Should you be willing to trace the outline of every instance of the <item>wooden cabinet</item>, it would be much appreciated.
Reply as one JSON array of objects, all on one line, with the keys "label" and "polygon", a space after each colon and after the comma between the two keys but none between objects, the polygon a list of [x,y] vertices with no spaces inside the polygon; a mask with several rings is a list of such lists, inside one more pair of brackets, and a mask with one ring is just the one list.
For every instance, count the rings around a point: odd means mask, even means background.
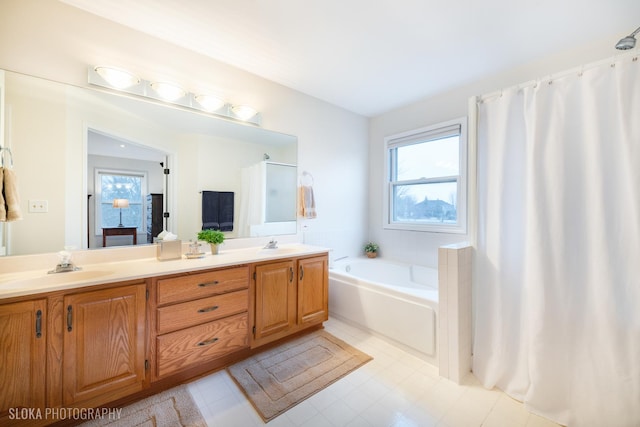
[{"label": "wooden cabinet", "polygon": [[97,406],[142,390],[145,379],[146,283],[129,285],[68,295],[64,297],[64,315],[65,327],[63,341],[63,406],[73,406],[81,403]]},{"label": "wooden cabinet", "polygon": [[46,299],[41,299],[0,305],[0,425],[9,425],[10,419],[15,418],[15,413],[9,413],[20,408],[36,408],[44,411],[45,406],[46,350]]},{"label": "wooden cabinet", "polygon": [[247,265],[192,274],[186,274],[165,278],[159,278],[156,282],[156,304],[154,328],[155,363],[154,380],[158,380],[202,366],[249,347],[248,319],[249,299],[249,270]]},{"label": "wooden cabinet", "polygon": [[259,342],[270,336],[288,331],[296,325],[296,299],[295,262],[290,260],[255,265],[255,321],[254,340]]},{"label": "wooden cabinet", "polygon": [[327,256],[300,259],[298,262],[298,299],[297,322],[302,325],[307,324],[314,324],[321,323],[328,320],[328,282],[327,271],[328,267]]},{"label": "wooden cabinet", "polygon": [[252,347],[256,347],[281,338],[311,326],[320,324],[328,319],[328,285],[327,256],[317,256],[313,257],[256,264],[254,268],[255,303]]},{"label": "wooden cabinet", "polygon": [[[327,255],[319,255],[216,268],[208,270],[49,292],[31,300],[23,297],[0,301],[0,425],[35,425],[31,419],[22,422],[11,419],[11,409],[86,408],[123,404],[132,399],[171,387],[198,376],[229,365],[255,352],[254,348],[320,324],[328,318],[328,284]],[[38,424],[57,421],[50,419]]]}]

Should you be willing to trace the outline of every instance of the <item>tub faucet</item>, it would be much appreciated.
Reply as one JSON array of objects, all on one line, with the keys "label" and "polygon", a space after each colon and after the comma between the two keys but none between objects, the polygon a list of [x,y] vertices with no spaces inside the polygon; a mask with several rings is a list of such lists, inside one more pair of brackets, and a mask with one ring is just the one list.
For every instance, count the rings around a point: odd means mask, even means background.
[{"label": "tub faucet", "polygon": [[277,244],[278,242],[272,237],[268,243],[264,246],[264,249],[277,249]]}]

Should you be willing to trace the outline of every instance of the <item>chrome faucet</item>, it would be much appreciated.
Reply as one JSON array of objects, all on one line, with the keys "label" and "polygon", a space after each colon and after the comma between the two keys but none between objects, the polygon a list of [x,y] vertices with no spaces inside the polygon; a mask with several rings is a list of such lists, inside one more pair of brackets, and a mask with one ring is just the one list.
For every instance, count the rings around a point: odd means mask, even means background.
[{"label": "chrome faucet", "polygon": [[263,249],[277,249],[277,244],[278,242],[272,238],[271,239],[266,245],[265,245]]},{"label": "chrome faucet", "polygon": [[81,269],[81,268],[73,264],[71,257],[71,253],[66,251],[62,251],[58,253],[59,258],[59,262],[54,269],[48,272],[48,274],[60,273],[67,272],[77,271]]},{"label": "chrome faucet", "polygon": [[77,266],[72,263],[60,263],[56,265],[55,269],[48,271],[48,274],[61,273],[65,272],[69,272],[81,270],[81,268]]}]

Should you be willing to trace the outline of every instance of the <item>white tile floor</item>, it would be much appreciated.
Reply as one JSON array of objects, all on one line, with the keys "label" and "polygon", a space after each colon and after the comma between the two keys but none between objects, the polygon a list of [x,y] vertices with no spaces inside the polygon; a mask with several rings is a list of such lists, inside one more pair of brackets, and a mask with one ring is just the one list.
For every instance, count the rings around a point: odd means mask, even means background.
[{"label": "white tile floor", "polygon": [[[437,368],[377,337],[332,318],[325,325],[326,330],[372,356],[375,359],[271,421],[268,425],[272,427],[324,427],[337,426],[360,427],[467,427],[479,426],[488,427],[553,427],[558,425],[523,409],[523,405],[499,391],[484,389],[471,374],[462,386],[438,376]],[[210,427],[248,427],[265,425],[260,417],[233,381],[225,371],[220,371],[189,384],[189,389],[207,422]]]}]

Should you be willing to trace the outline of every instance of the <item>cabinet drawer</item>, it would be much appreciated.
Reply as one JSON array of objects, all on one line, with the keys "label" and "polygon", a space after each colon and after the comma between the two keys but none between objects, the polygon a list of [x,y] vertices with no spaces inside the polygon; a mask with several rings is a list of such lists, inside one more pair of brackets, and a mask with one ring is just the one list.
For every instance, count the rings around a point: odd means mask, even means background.
[{"label": "cabinet drawer", "polygon": [[159,279],[157,282],[157,303],[160,305],[191,300],[200,298],[248,288],[249,274],[249,270],[247,266],[234,268],[215,270],[213,271],[186,275],[165,279]]},{"label": "cabinet drawer", "polygon": [[157,337],[157,373],[159,378],[172,374],[196,364],[203,363],[239,350],[248,347],[249,342],[248,325],[248,313],[243,313],[219,320],[163,335]]},{"label": "cabinet drawer", "polygon": [[205,298],[164,307],[157,309],[158,334],[162,334],[218,319],[231,315],[246,312],[249,304],[248,290],[242,290],[224,294]]}]

